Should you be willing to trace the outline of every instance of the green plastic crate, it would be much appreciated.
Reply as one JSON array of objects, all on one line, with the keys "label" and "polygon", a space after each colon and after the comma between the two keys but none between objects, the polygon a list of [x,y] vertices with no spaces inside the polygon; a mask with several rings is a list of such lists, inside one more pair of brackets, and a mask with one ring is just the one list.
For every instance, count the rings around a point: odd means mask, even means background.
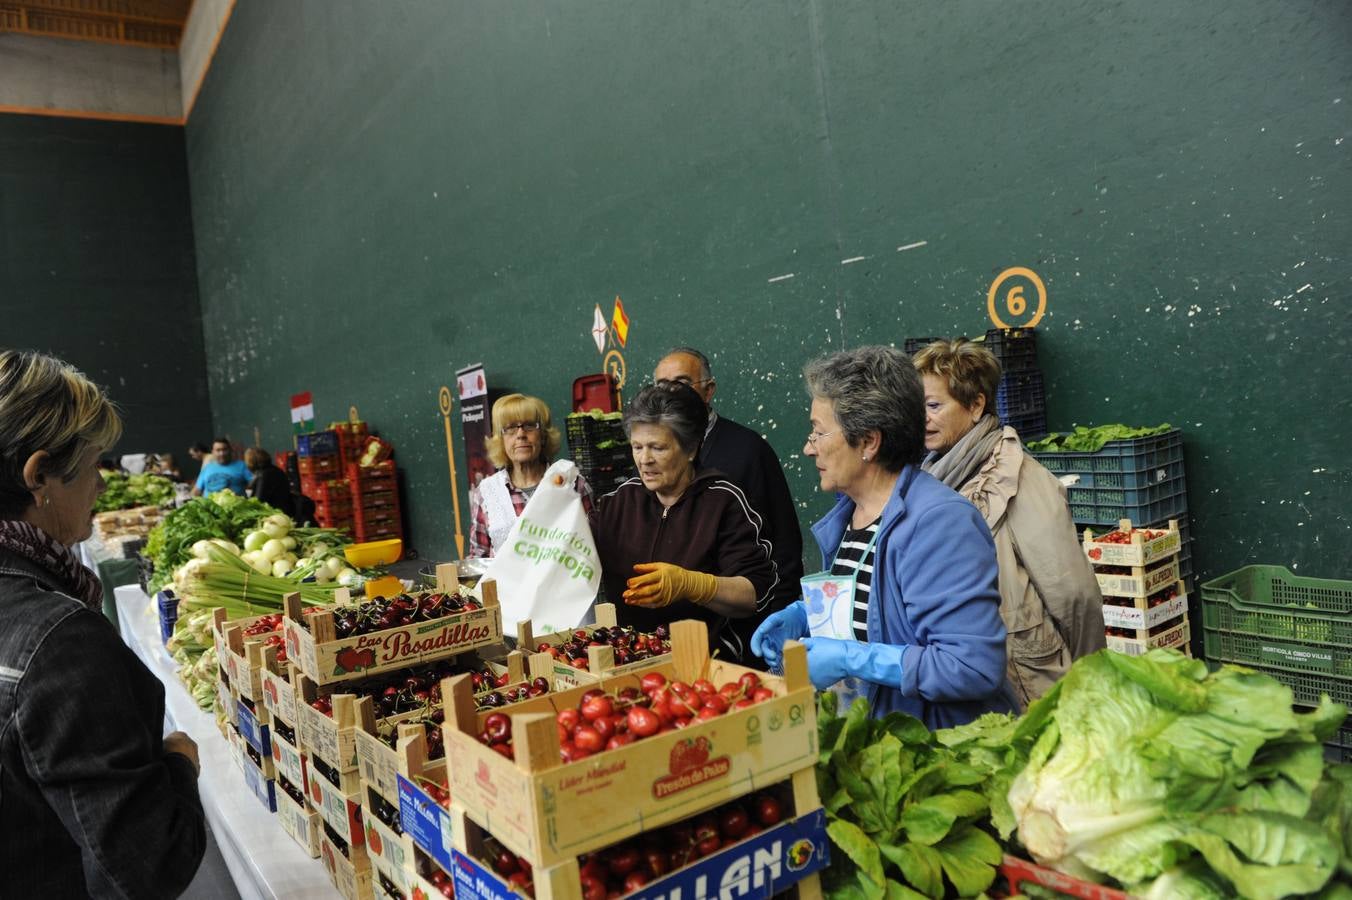
[{"label": "green plastic crate", "polygon": [[1205,656],[1208,661],[1236,663],[1268,673],[1293,689],[1296,703],[1315,705],[1324,692],[1343,704],[1352,705],[1352,582],[1296,576],[1282,566],[1250,565],[1201,585]]}]

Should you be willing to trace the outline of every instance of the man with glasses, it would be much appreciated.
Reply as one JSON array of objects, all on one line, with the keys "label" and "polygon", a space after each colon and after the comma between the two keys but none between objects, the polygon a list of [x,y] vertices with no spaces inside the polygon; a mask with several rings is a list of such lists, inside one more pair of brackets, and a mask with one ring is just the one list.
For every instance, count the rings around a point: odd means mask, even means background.
[{"label": "man with glasses", "polygon": [[715,412],[711,404],[717,387],[707,355],[692,347],[678,347],[669,351],[659,362],[654,371],[655,381],[676,381],[690,386],[704,401],[709,413],[709,421],[697,460],[698,469],[714,469],[722,472],[740,488],[761,518],[764,535],[772,544],[772,555],[778,571],[779,582],[767,607],[750,618],[731,620],[732,628],[743,646],[741,663],[762,668],[764,663],[750,652],[750,638],[761,620],[800,598],[800,580],[803,574],[802,537],[794,505],[780,461],[774,450],[758,433]]}]

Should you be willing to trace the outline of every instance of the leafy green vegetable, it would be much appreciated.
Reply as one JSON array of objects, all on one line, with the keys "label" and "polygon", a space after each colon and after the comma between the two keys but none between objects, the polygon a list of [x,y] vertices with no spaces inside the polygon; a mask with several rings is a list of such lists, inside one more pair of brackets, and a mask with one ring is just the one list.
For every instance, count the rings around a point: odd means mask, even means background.
[{"label": "leafy green vegetable", "polygon": [[1040,440],[1028,443],[1027,448],[1033,451],[1056,452],[1063,451],[1086,452],[1097,452],[1109,441],[1130,439],[1157,435],[1171,430],[1173,426],[1166,423],[1158,426],[1135,427],[1118,424],[1112,424],[1093,427],[1079,426],[1071,433],[1054,433]]},{"label": "leafy green vegetable", "polygon": [[[980,733],[973,728],[967,737],[974,747],[956,751],[948,749],[916,719],[896,712],[878,720],[869,718],[867,702],[858,698],[843,718],[836,715],[836,696],[828,692],[820,695],[818,787],[828,814],[828,835],[837,849],[823,881],[829,897],[867,900],[978,895],[991,885],[1003,851],[988,831],[990,804],[981,787],[988,782],[995,763],[987,767]],[[986,727],[1003,735],[1012,732],[1013,720],[1007,716],[987,716]],[[1005,754],[990,750],[989,757],[1003,766]]]},{"label": "leafy green vegetable", "polygon": [[[1107,876],[1137,891],[1163,879],[1162,896],[1212,896],[1219,885],[1223,895],[1268,899],[1323,889],[1344,858],[1343,840],[1330,823],[1345,821],[1333,788],[1321,788],[1323,745],[1347,715],[1347,709],[1326,699],[1311,713],[1292,712],[1292,691],[1267,675],[1229,665],[1209,674],[1206,664],[1171,651],[1153,651],[1137,658],[1104,651],[1077,661],[1052,691],[1032,705],[1011,736],[1014,751],[1031,739],[1027,766],[1013,779],[1008,796],[1019,839],[1036,860],[1078,877],[1099,881]],[[1009,836],[1008,821],[999,821],[1001,833]],[[1306,818],[1316,807],[1322,818]]]},{"label": "leafy green vegetable", "polygon": [[201,498],[196,498],[167,514],[163,522],[151,530],[144,553],[153,561],[154,571],[148,586],[151,594],[155,593],[171,580],[174,569],[186,563],[192,556],[192,546],[199,540],[219,538],[239,543],[246,532],[253,530],[261,519],[278,513],[276,509],[260,501],[241,497],[227,490]]},{"label": "leafy green vegetable", "polygon": [[106,512],[145,506],[165,506],[172,502],[175,496],[174,484],[168,479],[161,476],[147,473],[130,475],[115,472],[104,474],[106,489],[97,499],[94,508],[95,512]]}]

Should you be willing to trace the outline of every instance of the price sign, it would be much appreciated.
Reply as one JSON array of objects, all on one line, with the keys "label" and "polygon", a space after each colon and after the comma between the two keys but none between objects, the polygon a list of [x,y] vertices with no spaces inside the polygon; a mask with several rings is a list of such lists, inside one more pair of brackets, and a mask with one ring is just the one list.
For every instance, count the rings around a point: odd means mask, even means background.
[{"label": "price sign", "polygon": [[1039,276],[1030,269],[1023,267],[1011,267],[1000,273],[993,282],[988,292],[988,313],[995,327],[1003,329],[1035,327],[1044,315],[1046,307],[1046,288]]}]

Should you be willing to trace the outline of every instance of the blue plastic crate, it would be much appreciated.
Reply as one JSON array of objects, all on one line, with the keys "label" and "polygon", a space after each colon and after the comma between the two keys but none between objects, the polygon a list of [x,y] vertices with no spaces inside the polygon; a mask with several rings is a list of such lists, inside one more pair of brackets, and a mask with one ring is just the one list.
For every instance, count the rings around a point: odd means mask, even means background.
[{"label": "blue plastic crate", "polygon": [[1187,495],[1184,480],[1180,477],[1146,488],[1134,490],[1103,490],[1092,488],[1067,488],[1072,520],[1079,525],[1116,527],[1121,519],[1128,519],[1135,525],[1183,517],[1187,511]]},{"label": "blue plastic crate", "polygon": [[1014,428],[1021,439],[1026,440],[1044,436],[1047,432],[1045,412],[1039,412],[1032,414],[1001,419],[1001,425]]},{"label": "blue plastic crate", "polygon": [[339,438],[337,433],[333,431],[325,431],[306,434],[296,435],[296,452],[298,457],[308,457],[337,455],[339,451]]},{"label": "blue plastic crate", "polygon": [[1039,370],[1034,369],[1029,371],[1007,372],[1001,376],[997,393],[997,411],[1001,419],[1013,418],[1045,413],[1045,390],[1043,376]]},{"label": "blue plastic crate", "polygon": [[986,332],[984,343],[1000,364],[1002,372],[1007,373],[1038,369],[1036,330],[1029,328],[1019,329],[991,329]]},{"label": "blue plastic crate", "polygon": [[[1181,431],[1173,429],[1167,432],[1149,437],[1107,442],[1100,450],[1093,452],[1068,451],[1064,452],[1029,451],[1045,468],[1058,475],[1067,474],[1093,475],[1096,485],[1128,487],[1143,487],[1155,480],[1154,470],[1183,461],[1183,445]],[[1102,474],[1137,475],[1133,481],[1125,478],[1120,486],[1098,481]],[[1146,473],[1145,484],[1140,477],[1141,473]]]}]

